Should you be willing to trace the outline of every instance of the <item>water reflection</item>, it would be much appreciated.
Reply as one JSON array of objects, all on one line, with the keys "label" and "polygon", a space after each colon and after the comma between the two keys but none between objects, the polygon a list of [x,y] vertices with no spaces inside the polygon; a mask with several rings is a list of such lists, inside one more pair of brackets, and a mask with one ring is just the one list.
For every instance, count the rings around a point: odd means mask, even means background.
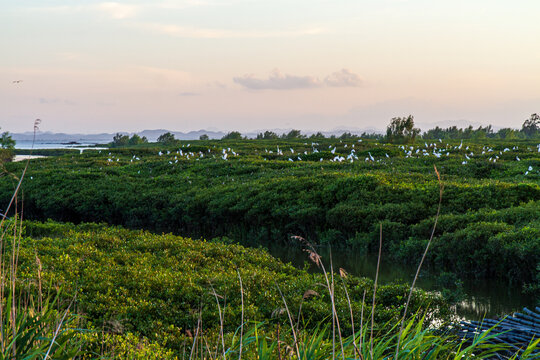
[{"label": "water reflection", "polygon": [[[535,306],[535,301],[533,297],[523,295],[519,288],[512,288],[498,280],[478,280],[464,279],[463,283],[464,299],[456,305],[456,311],[459,316],[472,320],[479,320],[485,317],[497,317],[520,310],[526,306]],[[334,268],[342,267],[347,270],[350,274],[368,277],[373,279],[375,275],[377,262],[377,254],[367,255],[359,251],[336,249],[332,249],[332,256]],[[409,266],[386,260],[383,255],[380,266],[379,281],[383,284],[398,280],[403,280],[411,283],[416,272],[416,266]],[[292,245],[279,245],[271,244],[266,246],[271,254],[285,262],[289,262],[298,267],[303,267],[308,260],[305,252],[303,252],[300,246]],[[426,271],[422,271],[417,282],[417,286],[425,290],[442,291],[435,278]],[[330,251],[328,247],[322,247],[318,249],[325,263],[329,263]],[[312,271],[318,271],[315,267],[311,266]]]},{"label": "water reflection", "polygon": [[36,155],[15,155],[13,159],[14,162],[17,162],[30,159],[46,158],[48,156]]}]

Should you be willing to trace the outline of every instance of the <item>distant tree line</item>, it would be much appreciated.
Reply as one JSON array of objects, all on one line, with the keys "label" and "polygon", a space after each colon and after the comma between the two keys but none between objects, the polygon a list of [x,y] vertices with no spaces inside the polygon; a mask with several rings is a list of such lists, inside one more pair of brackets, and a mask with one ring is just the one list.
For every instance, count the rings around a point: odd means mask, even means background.
[{"label": "distant tree line", "polygon": [[[385,135],[374,133],[364,133],[358,135],[346,132],[339,136],[332,135],[328,138],[344,140],[357,139],[361,138],[366,139],[373,139],[395,143],[409,143],[414,142],[417,138],[426,139],[480,139],[484,138],[499,139],[523,139],[540,137],[540,116],[535,113],[525,120],[521,129],[503,128],[495,132],[491,124],[485,127],[481,126],[475,129],[471,126],[464,128],[460,128],[453,126],[446,128],[436,127],[421,133],[420,129],[415,127],[414,121],[414,117],[410,115],[406,117],[396,117],[392,118],[389,124]],[[290,132],[279,135],[271,131],[266,131],[257,135],[256,139],[308,139],[327,138],[320,132],[308,136],[301,134],[300,130],[291,130]],[[242,138],[241,134],[237,132],[229,133],[230,134],[236,133],[237,138]]]},{"label": "distant tree line", "polygon": [[1,134],[0,141],[0,148],[5,149],[12,149],[14,148],[16,143],[15,140],[14,141],[9,133],[10,132],[4,132]]},{"label": "distant tree line", "polygon": [[481,139],[485,138],[498,139],[505,139],[509,140],[516,139],[523,139],[540,137],[540,116],[535,113],[525,120],[521,129],[506,128],[502,128],[495,132],[490,124],[484,127],[480,126],[475,129],[471,126],[464,128],[458,128],[455,126],[444,128],[436,127],[425,132],[422,137],[426,139]]},{"label": "distant tree line", "polygon": [[231,131],[233,132],[230,132],[221,138],[224,140],[242,140],[243,138],[242,134],[240,132],[236,131]]},{"label": "distant tree line", "polygon": [[14,155],[13,149],[14,149],[16,142],[12,138],[9,132],[3,132],[0,136],[0,164],[12,160]]},{"label": "distant tree line", "polygon": [[111,147],[121,147],[125,146],[138,145],[148,143],[148,141],[146,137],[140,137],[139,135],[135,134],[134,134],[130,137],[127,135],[119,133],[116,133],[113,138],[113,141],[110,143]]},{"label": "distant tree line", "polygon": [[[344,140],[371,139],[393,143],[405,144],[414,142],[417,138],[424,139],[481,139],[485,138],[496,139],[523,139],[540,137],[540,116],[535,113],[525,120],[521,129],[504,128],[494,131],[492,125],[480,126],[476,129],[471,126],[464,128],[459,128],[455,126],[444,128],[437,126],[422,133],[420,129],[415,127],[413,115],[392,118],[388,126],[385,134],[364,132],[359,135],[349,132],[345,132],[339,136],[333,135],[326,137],[321,131],[310,135],[302,134],[300,130],[294,129],[280,135],[273,131],[267,131],[258,133],[255,139],[260,140],[287,139],[308,139],[313,140],[326,138]],[[143,144],[149,142],[145,137],[141,137],[136,134],[130,136],[117,133],[114,137],[111,146],[116,147]],[[173,145],[179,142],[172,133],[167,132],[157,137],[157,142],[166,145]],[[238,131],[231,131],[222,137],[222,140],[242,140],[248,138]],[[15,145],[8,133],[3,133],[0,142],[0,146],[5,149]],[[201,134],[199,140],[209,140],[208,134]]]},{"label": "distant tree line", "polygon": [[[256,137],[256,139],[309,139],[314,140],[319,139],[323,139],[327,138],[322,132],[314,133],[310,135],[302,134],[300,130],[294,129],[286,133],[279,135],[272,131],[266,131],[263,133],[259,133]],[[369,138],[380,139],[383,137],[382,134],[372,133],[367,133],[365,132],[360,135],[354,134],[350,132],[345,132],[338,136],[334,135],[330,135],[328,138],[332,139],[349,140],[353,140],[363,138]]]},{"label": "distant tree line", "polygon": [[407,117],[397,117],[393,118],[387,128],[385,140],[389,142],[396,143],[405,143],[414,142],[415,139],[420,132],[420,129],[414,127],[414,118],[411,114]]},{"label": "distant tree line", "polygon": [[495,132],[491,125],[485,126],[480,126],[475,129],[471,126],[464,128],[460,128],[453,126],[446,128],[436,127],[420,134],[420,129],[414,127],[414,116],[393,118],[387,128],[385,140],[394,143],[408,143],[413,142],[418,137],[425,139],[482,139],[486,138],[495,139],[505,139],[509,140],[516,139],[527,139],[540,137],[540,116],[535,113],[525,120],[521,129],[503,128]]},{"label": "distant tree line", "polygon": [[[141,137],[135,133],[131,136],[119,133],[115,133],[117,134],[113,137],[113,141],[110,143],[111,147],[119,147],[137,145],[144,144],[148,143],[148,139],[145,136]],[[162,134],[157,138],[157,142],[166,145],[172,145],[176,144],[179,140],[175,139],[174,133],[167,132]],[[204,140],[203,136],[201,136],[201,140]]]}]

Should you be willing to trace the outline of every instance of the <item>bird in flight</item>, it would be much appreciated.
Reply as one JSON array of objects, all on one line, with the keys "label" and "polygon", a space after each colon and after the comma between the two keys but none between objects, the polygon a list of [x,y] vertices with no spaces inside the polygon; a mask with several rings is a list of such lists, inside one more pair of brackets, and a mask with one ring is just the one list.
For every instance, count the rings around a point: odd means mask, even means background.
[{"label": "bird in flight", "polygon": [[11,83],[19,83],[23,82],[23,80],[15,80]]}]

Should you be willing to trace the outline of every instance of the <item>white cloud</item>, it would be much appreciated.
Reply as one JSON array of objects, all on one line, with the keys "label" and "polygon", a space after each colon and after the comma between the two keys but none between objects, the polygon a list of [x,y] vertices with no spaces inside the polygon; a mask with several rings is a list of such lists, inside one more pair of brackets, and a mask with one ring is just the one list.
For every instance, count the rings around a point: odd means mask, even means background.
[{"label": "white cloud", "polygon": [[42,104],[58,104],[62,103],[65,105],[73,106],[78,104],[77,103],[73,101],[68,99],[52,98],[39,98],[39,103]]},{"label": "white cloud", "polygon": [[83,56],[82,55],[81,53],[71,52],[60,52],[56,54],[58,58],[64,61],[71,61],[79,59]]},{"label": "white cloud", "polygon": [[99,11],[103,12],[109,16],[114,19],[122,19],[131,18],[135,16],[140,11],[140,6],[134,5],[124,4],[116,2],[102,2],[104,3],[97,4],[96,7]]},{"label": "white cloud", "polygon": [[297,30],[273,31],[246,31],[212,28],[187,27],[170,24],[150,23],[136,23],[134,25],[145,30],[151,31],[155,33],[184,38],[206,38],[210,39],[233,38],[266,38],[289,37],[304,36],[321,34],[325,32],[325,29],[321,28],[308,28]]},{"label": "white cloud", "polygon": [[309,76],[299,76],[286,74],[282,74],[279,70],[275,69],[267,79],[258,79],[251,75],[245,75],[241,77],[234,77],[232,81],[246,88],[254,90],[271,89],[282,90],[289,89],[312,88],[321,86],[321,82],[316,78]]},{"label": "white cloud", "polygon": [[63,5],[61,6],[49,6],[29,7],[25,8],[22,10],[33,12],[49,13],[53,14],[58,13],[56,14],[61,14],[78,11],[82,11],[85,7],[80,5],[74,6]]},{"label": "white cloud", "polygon": [[181,82],[189,82],[194,80],[191,73],[175,69],[170,68],[166,68],[146,66],[135,66],[131,68],[136,71],[140,76],[151,76],[157,78],[162,78],[168,81]]},{"label": "white cloud", "polygon": [[213,87],[221,89],[226,89],[227,87],[227,85],[219,81],[215,81],[206,84],[207,87]]},{"label": "white cloud", "polygon": [[184,0],[182,1],[176,0],[172,1],[156,2],[151,5],[158,8],[167,9],[173,9],[173,10],[189,8],[189,7],[212,6],[225,6],[230,5],[233,3],[222,0],[218,1],[212,1],[190,0]]},{"label": "white cloud", "polygon": [[231,37],[231,32],[227,30],[215,29],[199,28],[189,27],[185,27],[174,25],[170,25],[154,23],[144,23],[138,25],[138,26],[156,33],[164,34],[178,37],[191,38],[218,38]]},{"label": "white cloud", "polygon": [[61,102],[61,99],[53,98],[55,99],[41,98],[39,100],[40,104],[50,104],[57,103]]},{"label": "white cloud", "polygon": [[115,2],[100,2],[100,3],[89,5],[73,5],[51,6],[32,7],[26,8],[26,10],[55,14],[65,14],[85,12],[96,12],[101,13],[113,19],[125,19],[134,17],[144,9],[144,5],[127,4]]},{"label": "white cloud", "polygon": [[109,1],[99,2],[94,4],[28,7],[23,8],[27,11],[33,11],[50,14],[58,14],[65,15],[77,13],[89,13],[98,14],[114,20],[138,19],[123,24],[155,33],[184,38],[270,38],[285,38],[316,35],[328,32],[326,28],[318,26],[310,26],[302,28],[294,28],[278,30],[272,30],[209,28],[194,26],[181,26],[176,24],[150,21],[145,22],[141,19],[146,13],[152,10],[157,10],[167,14],[184,9],[196,7],[210,7],[229,6],[235,3],[227,1],[176,0],[178,1],[163,1],[132,3]]},{"label": "white cloud", "polygon": [[333,73],[325,78],[326,85],[334,87],[356,87],[361,86],[363,82],[360,76],[352,72],[347,69],[343,69]]},{"label": "white cloud", "polygon": [[264,79],[257,78],[251,74],[233,78],[234,82],[248,89],[254,90],[271,89],[278,90],[310,88],[326,86],[335,87],[359,87],[362,83],[360,76],[346,69],[335,72],[328,76],[322,81],[315,77],[311,76],[303,76],[284,74],[275,69],[268,78]]}]

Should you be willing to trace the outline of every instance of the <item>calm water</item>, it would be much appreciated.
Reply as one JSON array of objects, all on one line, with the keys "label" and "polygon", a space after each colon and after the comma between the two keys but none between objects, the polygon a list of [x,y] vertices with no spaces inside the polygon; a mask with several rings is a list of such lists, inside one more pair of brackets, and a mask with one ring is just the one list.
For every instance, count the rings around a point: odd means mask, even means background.
[{"label": "calm water", "polygon": [[[95,143],[90,143],[68,144],[59,142],[51,141],[44,141],[40,142],[38,141],[34,143],[33,149],[81,149],[83,150],[89,148],[94,149],[97,149],[94,147]],[[20,140],[16,142],[15,149],[32,149],[32,141],[24,141]]]},{"label": "calm water", "polygon": [[[508,314],[526,307],[536,306],[534,298],[522,295],[519,288],[513,289],[496,280],[463,280],[463,289],[466,295],[463,301],[458,305],[457,310],[458,315],[471,319],[481,319],[485,316],[492,317]],[[376,276],[377,254],[369,255],[363,254],[350,250],[345,251],[333,249],[332,256],[334,268],[342,267],[350,274],[372,278]],[[416,272],[416,266],[407,266],[384,260],[383,254],[379,274],[379,283],[386,283],[398,280],[412,281]],[[298,246],[294,245],[288,246],[281,246],[273,245],[268,248],[270,253],[286,262],[290,262],[297,267],[303,267],[304,263],[308,261],[306,253]],[[417,286],[423,289],[436,291],[441,290],[433,276],[427,275],[425,271],[421,271]],[[327,247],[319,250],[325,264],[329,264],[329,252]]]},{"label": "calm water", "polygon": [[15,156],[13,160],[14,162],[23,161],[28,159],[32,160],[31,159],[45,158],[48,156],[34,155],[15,155]]}]

